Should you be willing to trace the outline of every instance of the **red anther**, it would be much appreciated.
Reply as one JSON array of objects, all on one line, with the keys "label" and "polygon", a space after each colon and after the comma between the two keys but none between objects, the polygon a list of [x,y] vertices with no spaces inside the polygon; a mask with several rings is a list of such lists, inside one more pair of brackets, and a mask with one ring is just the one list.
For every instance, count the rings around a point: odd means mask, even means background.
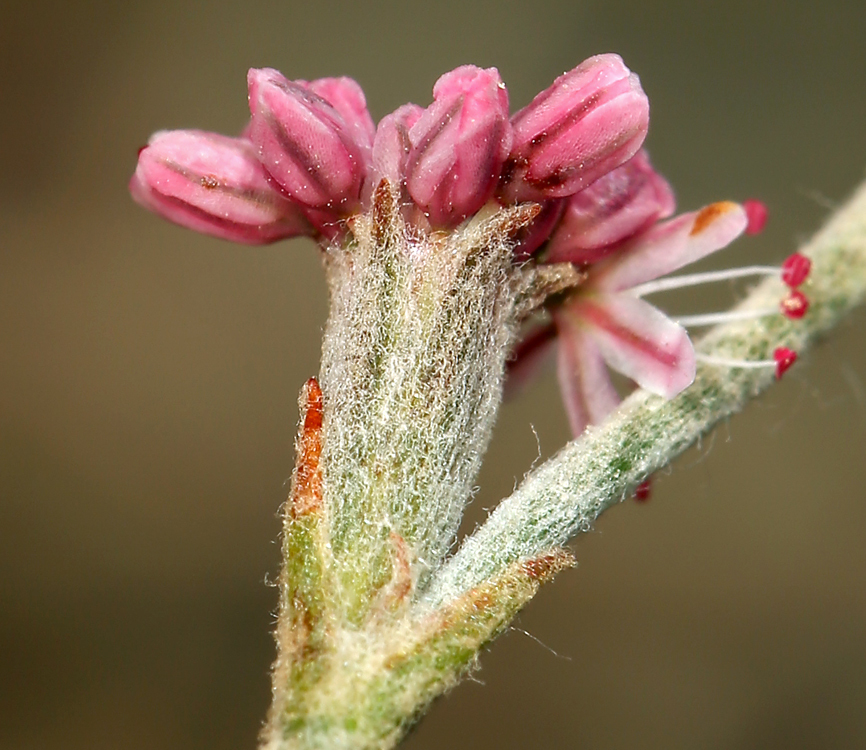
[{"label": "red anther", "polygon": [[634,499],[639,502],[645,502],[649,500],[651,495],[651,478],[648,478],[637,486],[634,493]]},{"label": "red anther", "polygon": [[781,379],[782,375],[796,362],[798,353],[786,347],[777,347],[773,353],[773,358],[776,363],[776,378]]},{"label": "red anther", "polygon": [[794,253],[783,262],[781,268],[781,280],[788,286],[793,289],[802,285],[810,273],[812,262],[809,258],[799,253]]},{"label": "red anther", "polygon": [[766,206],[763,202],[753,199],[743,201],[742,206],[746,214],[748,222],[745,231],[746,234],[753,235],[759,234],[765,227],[768,217],[768,210]]},{"label": "red anther", "polygon": [[781,301],[780,306],[782,313],[790,319],[799,320],[805,315],[809,307],[809,302],[806,296],[801,292],[797,290],[792,290],[790,294]]}]

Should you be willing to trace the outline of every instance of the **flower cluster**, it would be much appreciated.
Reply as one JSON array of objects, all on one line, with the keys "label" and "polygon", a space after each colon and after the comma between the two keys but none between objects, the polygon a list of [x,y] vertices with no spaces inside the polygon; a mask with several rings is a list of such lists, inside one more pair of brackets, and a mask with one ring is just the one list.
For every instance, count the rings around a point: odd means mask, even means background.
[{"label": "flower cluster", "polygon": [[[130,189],[137,202],[170,220],[206,234],[252,245],[303,235],[314,237],[324,246],[342,243],[348,233],[348,218],[367,209],[376,185],[386,179],[402,193],[406,218],[420,233],[451,231],[490,203],[507,206],[530,201],[540,205],[538,217],[521,233],[514,250],[515,264],[571,264],[579,270],[582,282],[545,302],[546,323],[532,330],[516,348],[513,374],[528,370],[548,342],[558,341],[559,377],[574,434],[599,421],[619,402],[606,368],[616,369],[651,391],[670,398],[693,382],[696,356],[686,329],[641,298],[677,280],[660,278],[725,246],[744,231],[759,230],[767,216],[761,204],[718,203],[671,219],[676,204],[670,186],[653,168],[642,146],[648,127],[649,105],[638,79],[615,54],[594,56],[560,77],[523,109],[510,116],[507,91],[496,70],[466,65],[443,75],[433,87],[433,102],[426,108],[407,103],[374,125],[360,87],[348,77],[290,81],[273,69],[250,70],[248,77],[250,122],[238,138],[197,131],[158,132],[141,151]],[[782,312],[794,318],[806,312],[807,300],[796,288],[782,304]]]},{"label": "flower cluster", "polygon": [[251,120],[240,137],[233,138],[197,131],[158,132],[140,153],[138,167],[131,183],[132,194],[141,204],[175,222],[218,237],[255,245],[302,234],[330,240],[339,235],[347,217],[364,209],[374,186],[383,178],[403,188],[406,199],[418,209],[413,220],[435,230],[453,228],[494,198],[504,204],[562,198],[575,194],[635,155],[644,139],[648,123],[648,103],[637,78],[615,54],[593,57],[563,76],[525,108],[509,119],[508,93],[496,70],[466,65],[443,75],[433,88],[434,102],[426,109],[407,103],[374,125],[359,85],[347,77],[292,82],[273,69],[250,70],[248,79]]}]

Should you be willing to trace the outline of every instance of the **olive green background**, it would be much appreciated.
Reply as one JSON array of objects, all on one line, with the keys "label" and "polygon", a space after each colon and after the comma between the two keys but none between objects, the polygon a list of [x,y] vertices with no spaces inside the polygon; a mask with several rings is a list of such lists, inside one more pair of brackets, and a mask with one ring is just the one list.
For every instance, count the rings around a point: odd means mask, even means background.
[{"label": "olive green background", "polygon": [[[762,197],[772,220],[763,236],[743,239],[704,267],[778,261],[809,235],[866,174],[866,4],[859,2],[645,2],[625,0],[387,3],[149,1],[134,3],[12,2],[0,7],[0,657],[0,749],[251,749],[268,702],[275,592],[277,515],[290,476],[299,387],[316,369],[327,296],[315,246],[301,239],[262,249],[239,248],[165,224],[136,207],[125,192],[138,147],[159,128],[193,127],[236,133],[247,117],[245,75],[248,66],[276,66],[292,79],[348,74],[361,82],[376,120],[406,100],[426,105],[437,75],[466,61],[500,68],[515,109],[591,53],[617,51],[640,76],[653,104],[649,148],[687,210],[720,198]],[[787,375],[786,381],[657,476],[651,502],[618,506],[574,546],[581,565],[550,585],[483,659],[480,673],[437,704],[406,744],[406,748],[866,748],[866,314],[862,309]],[[551,372],[505,406],[471,511],[474,524],[538,458],[553,453],[569,436]],[[727,306],[743,289],[724,286],[668,300],[668,310],[700,312]]]}]

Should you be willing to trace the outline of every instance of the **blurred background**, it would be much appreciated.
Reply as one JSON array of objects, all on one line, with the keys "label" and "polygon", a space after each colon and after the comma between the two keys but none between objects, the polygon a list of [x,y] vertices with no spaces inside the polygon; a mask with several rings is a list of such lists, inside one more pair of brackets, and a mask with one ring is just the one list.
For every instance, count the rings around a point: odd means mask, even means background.
[{"label": "blurred background", "polygon": [[[302,239],[255,250],[200,237],[149,216],[125,192],[138,147],[158,128],[193,127],[236,134],[246,121],[246,68],[272,65],[294,79],[348,74],[361,82],[376,120],[407,100],[426,105],[438,75],[464,62],[500,68],[515,109],[588,55],[615,50],[640,75],[653,107],[648,149],[688,210],[717,199],[762,198],[772,213],[764,235],[741,240],[705,266],[779,261],[813,232],[866,174],[866,3],[654,0],[354,2],[144,0],[138,3],[14,1],[0,5],[0,595],[0,748],[14,750],[252,749],[268,703],[275,589],[279,509],[291,471],[299,386],[316,371],[327,294],[315,246]],[[573,546],[581,565],[549,585],[483,658],[481,672],[437,704],[406,743],[406,748],[866,748],[866,313],[861,309],[791,371],[783,382],[657,476],[651,502],[619,505]],[[550,455],[569,438],[552,371],[503,410],[466,528],[478,521],[539,457]],[[743,289],[724,287],[670,300],[669,310],[707,311],[728,305]]]}]

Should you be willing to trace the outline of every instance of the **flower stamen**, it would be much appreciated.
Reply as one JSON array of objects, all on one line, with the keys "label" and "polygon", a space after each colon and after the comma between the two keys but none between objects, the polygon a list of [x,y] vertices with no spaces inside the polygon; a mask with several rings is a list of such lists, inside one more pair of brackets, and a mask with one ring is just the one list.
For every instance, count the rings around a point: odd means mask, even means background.
[{"label": "flower stamen", "polygon": [[812,263],[808,257],[798,253],[794,253],[783,262],[781,268],[781,278],[783,282],[792,289],[799,287],[804,283],[810,272]]},{"label": "flower stamen", "polygon": [[775,368],[777,379],[781,379],[782,375],[797,361],[798,356],[796,352],[788,347],[780,346],[774,350],[772,359],[756,360],[743,360],[696,353],[696,359],[705,364],[731,368],[746,369],[758,369],[770,367]]},{"label": "flower stamen", "polygon": [[743,320],[747,320],[775,315],[779,313],[778,309],[770,308],[768,309],[760,309],[729,311],[681,316],[671,318],[675,322],[685,327],[701,327]]},{"label": "flower stamen", "polygon": [[790,294],[781,301],[780,305],[781,313],[790,319],[799,320],[805,315],[809,307],[809,302],[807,297],[801,292],[797,290],[793,290]]},{"label": "flower stamen", "polygon": [[634,287],[631,292],[639,297],[660,292],[752,276],[776,276],[791,289],[790,293],[780,301],[779,308],[730,311],[681,316],[672,319],[677,323],[685,327],[699,327],[764,317],[781,313],[790,319],[799,320],[805,315],[809,307],[809,299],[796,288],[804,283],[811,269],[811,261],[805,256],[795,253],[784,261],[780,267],[759,265],[682,275],[652,280]]},{"label": "flower stamen", "polygon": [[804,283],[811,269],[811,261],[805,256],[795,253],[784,261],[781,266],[770,266],[758,265],[681,275],[653,280],[633,287],[631,292],[640,297],[660,292],[752,276],[778,276],[785,285],[794,290]]},{"label": "flower stamen", "polygon": [[748,235],[756,235],[762,232],[766,224],[768,217],[768,210],[765,204],[759,200],[751,199],[746,199],[742,204],[748,219],[748,223],[745,232]]}]

